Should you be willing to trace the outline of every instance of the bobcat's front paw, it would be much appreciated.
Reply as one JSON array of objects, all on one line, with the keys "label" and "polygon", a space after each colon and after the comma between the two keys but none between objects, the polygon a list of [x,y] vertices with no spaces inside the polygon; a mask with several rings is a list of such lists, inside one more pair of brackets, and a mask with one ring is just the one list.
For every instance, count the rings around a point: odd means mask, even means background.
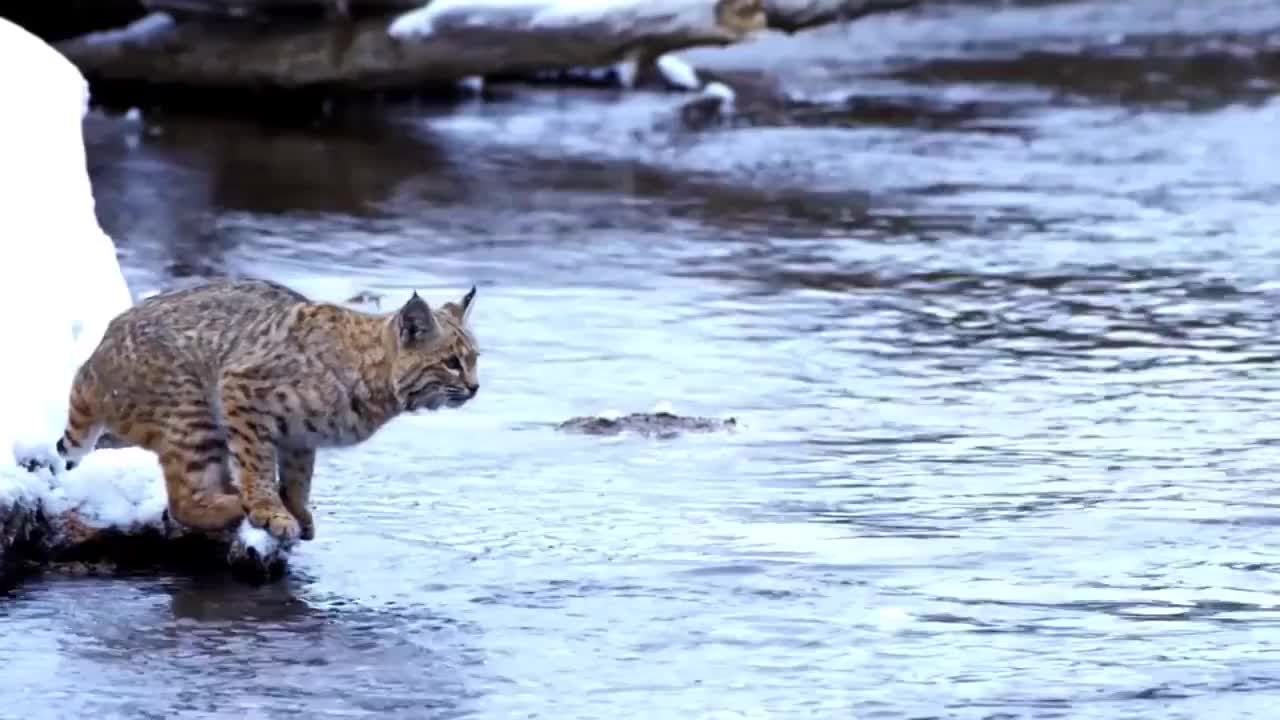
[{"label": "bobcat's front paw", "polygon": [[269,505],[260,505],[249,509],[248,514],[248,520],[252,526],[266,530],[272,537],[280,541],[289,542],[296,541],[302,534],[302,526],[284,507]]},{"label": "bobcat's front paw", "polygon": [[300,538],[305,541],[313,540],[315,536],[315,525],[312,513],[308,509],[303,509],[294,515],[299,524],[300,528]]}]

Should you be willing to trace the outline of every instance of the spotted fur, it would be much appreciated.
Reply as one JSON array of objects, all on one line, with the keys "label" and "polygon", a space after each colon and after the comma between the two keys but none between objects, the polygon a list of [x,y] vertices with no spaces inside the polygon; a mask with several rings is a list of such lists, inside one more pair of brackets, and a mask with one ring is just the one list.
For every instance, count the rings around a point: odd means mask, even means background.
[{"label": "spotted fur", "polygon": [[100,344],[79,369],[71,389],[69,421],[56,448],[69,469],[93,450],[103,432],[156,453],[164,472],[170,517],[185,526],[212,531],[233,528],[245,517],[281,540],[313,539],[316,527],[308,505],[317,449],[357,445],[402,413],[462,406],[478,392],[476,342],[465,325],[476,291],[434,310],[415,292],[400,309],[384,314],[370,314],[331,304],[314,302],[287,287],[267,281],[226,279],[150,297],[112,320]]}]

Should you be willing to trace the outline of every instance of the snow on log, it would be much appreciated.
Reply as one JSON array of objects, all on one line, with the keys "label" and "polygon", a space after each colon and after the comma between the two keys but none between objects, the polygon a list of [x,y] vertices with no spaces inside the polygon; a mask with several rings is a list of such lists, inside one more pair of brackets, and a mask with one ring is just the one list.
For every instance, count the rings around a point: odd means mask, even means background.
[{"label": "snow on log", "polygon": [[259,27],[249,23],[178,22],[158,12],[122,31],[84,35],[57,45],[91,80],[159,87],[198,89],[308,89],[371,91],[453,84],[470,77],[651,62],[667,52],[690,47],[736,43],[765,25],[760,0],[437,0],[424,8],[391,18]]},{"label": "snow on log", "polygon": [[[132,95],[140,91],[190,91],[197,102],[204,90],[255,91],[317,90],[336,94],[472,86],[489,76],[517,77],[579,72],[585,69],[609,68],[623,87],[653,77],[673,87],[689,89],[698,81],[676,61],[658,62],[667,54],[684,48],[721,46],[740,42],[769,27],[787,32],[915,6],[925,0],[437,0],[404,13],[405,0],[150,0],[145,4],[159,10],[125,28],[79,36],[56,46],[96,84],[108,83]],[[311,11],[311,20],[277,17],[299,8]]]},{"label": "snow on log", "polygon": [[276,576],[284,569],[285,551],[270,545],[264,532],[247,528],[219,535],[187,532],[166,522],[166,493],[155,455],[136,448],[97,450],[70,472],[28,471],[18,463],[30,459],[52,460],[67,414],[68,390],[77,365],[95,348],[110,320],[132,302],[110,238],[97,223],[81,127],[89,97],[87,83],[73,65],[37,37],[0,18],[0,80],[8,110],[0,120],[0,224],[0,268],[6,273],[0,285],[0,333],[16,341],[5,349],[5,371],[0,374],[0,487],[0,581],[26,568],[92,563],[129,567],[162,565],[201,569],[232,569],[251,579]]},{"label": "snow on log", "polygon": [[145,10],[170,13],[176,16],[242,20],[249,19],[256,21],[286,18],[290,19],[310,17],[340,17],[392,12],[401,12],[415,9],[422,4],[422,0],[138,0]]}]

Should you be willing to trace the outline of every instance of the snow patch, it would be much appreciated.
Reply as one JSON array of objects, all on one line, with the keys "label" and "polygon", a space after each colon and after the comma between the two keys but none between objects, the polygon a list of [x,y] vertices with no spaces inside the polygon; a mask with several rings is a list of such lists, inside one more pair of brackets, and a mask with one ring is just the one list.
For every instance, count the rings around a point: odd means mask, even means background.
[{"label": "snow patch", "polygon": [[91,45],[100,44],[116,44],[126,41],[145,41],[159,34],[167,32],[175,26],[175,22],[172,16],[164,12],[154,12],[118,29],[89,33],[79,36],[76,41]]},{"label": "snow patch", "polygon": [[15,466],[0,465],[0,510],[6,510],[17,504],[27,505],[38,502],[42,495],[46,492],[48,485],[44,478],[35,473],[29,473]]},{"label": "snow patch", "polygon": [[44,492],[40,496],[41,505],[48,514],[60,514],[75,509],[89,526],[127,529],[142,526],[159,526],[167,503],[166,493],[155,456],[151,453],[137,448],[98,450],[86,456],[74,470],[54,476],[44,469],[32,474],[40,476],[45,482]]},{"label": "snow patch", "polygon": [[635,87],[640,68],[638,59],[633,53],[621,61],[613,65],[612,68],[620,86],[626,89],[631,89]]},{"label": "snow patch", "polygon": [[242,523],[237,533],[237,539],[242,547],[256,551],[260,557],[264,558],[277,551],[280,547],[280,543],[269,534],[266,530],[253,527],[247,521]]},{"label": "snow patch", "polygon": [[395,38],[404,39],[413,39],[431,35],[435,32],[433,8],[429,5],[418,9],[404,13],[392,21],[387,29],[388,35]]},{"label": "snow patch", "polygon": [[[713,33],[720,27],[715,16],[714,4],[703,0],[435,0],[423,7],[401,14],[387,25],[389,36],[404,40],[422,39],[438,35],[464,34],[468,32],[545,33],[552,36],[586,32],[622,32],[642,25],[649,34]],[[673,87],[694,91],[700,87],[700,79],[691,65],[676,55],[667,53],[655,62],[660,75]],[[634,51],[602,71],[612,74],[623,88],[634,88],[640,69],[638,51]],[[585,72],[580,68],[568,72]],[[548,74],[558,76],[560,70]]]},{"label": "snow patch", "polygon": [[638,16],[648,16],[655,23],[654,32],[677,32],[681,29],[704,29],[717,27],[714,4],[705,0],[435,0],[423,7],[401,14],[388,25],[387,34],[400,39],[413,39],[454,31],[477,30],[533,30],[554,31],[585,28],[590,26],[619,27],[633,26]]},{"label": "snow patch", "polygon": [[402,14],[389,25],[388,32],[391,36],[404,39],[431,35],[438,31],[436,20],[448,17],[451,24],[474,28],[509,27],[521,19],[530,27],[547,23],[547,18],[554,18],[558,15],[566,15],[570,18],[585,11],[607,12],[612,8],[622,8],[635,5],[635,0],[435,0],[425,6]]},{"label": "snow patch", "polygon": [[669,53],[658,58],[655,65],[660,74],[667,83],[674,87],[687,90],[697,90],[700,86],[700,80],[696,71],[691,65],[675,54]]},{"label": "snow patch", "polygon": [[699,94],[703,98],[713,98],[719,100],[719,104],[717,111],[720,115],[725,116],[733,114],[735,107],[736,92],[731,87],[720,82],[711,82],[706,85]]},{"label": "snow patch", "polygon": [[707,96],[720,98],[728,102],[733,102],[736,98],[736,93],[732,88],[720,82],[710,82],[702,89],[702,94]]}]

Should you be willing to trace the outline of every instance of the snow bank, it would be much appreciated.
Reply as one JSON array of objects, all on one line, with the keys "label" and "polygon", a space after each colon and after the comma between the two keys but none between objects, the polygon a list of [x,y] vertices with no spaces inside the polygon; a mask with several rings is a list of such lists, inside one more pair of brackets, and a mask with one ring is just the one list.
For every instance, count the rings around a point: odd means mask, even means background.
[{"label": "snow bank", "polygon": [[132,302],[116,258],[114,244],[97,224],[80,124],[88,108],[88,85],[73,65],[39,39],[6,20],[0,19],[0,68],[11,109],[0,121],[0,224],[0,267],[6,273],[0,285],[0,332],[10,340],[0,380],[0,394],[7,399],[0,417],[0,446],[7,443],[14,454],[13,462],[0,462],[7,484],[0,480],[0,496],[6,484],[30,491],[31,479],[15,479],[17,454],[51,454],[66,417],[66,392],[76,367],[93,349],[111,318]]},{"label": "snow bank", "polygon": [[[111,239],[97,223],[81,128],[89,98],[88,85],[75,66],[41,40],[0,17],[0,87],[5,88],[7,111],[0,120],[0,246],[0,336],[7,338],[0,392],[6,403],[0,409],[0,514],[43,509],[48,516],[75,510],[88,526],[127,529],[159,524],[167,500],[156,457],[140,449],[102,449],[90,454],[74,470],[55,476],[47,471],[29,472],[18,466],[19,460],[34,457],[56,458],[55,445],[66,421],[68,389],[76,368],[93,351],[111,319],[132,303]],[[271,547],[250,531],[241,540],[264,554]]]}]

